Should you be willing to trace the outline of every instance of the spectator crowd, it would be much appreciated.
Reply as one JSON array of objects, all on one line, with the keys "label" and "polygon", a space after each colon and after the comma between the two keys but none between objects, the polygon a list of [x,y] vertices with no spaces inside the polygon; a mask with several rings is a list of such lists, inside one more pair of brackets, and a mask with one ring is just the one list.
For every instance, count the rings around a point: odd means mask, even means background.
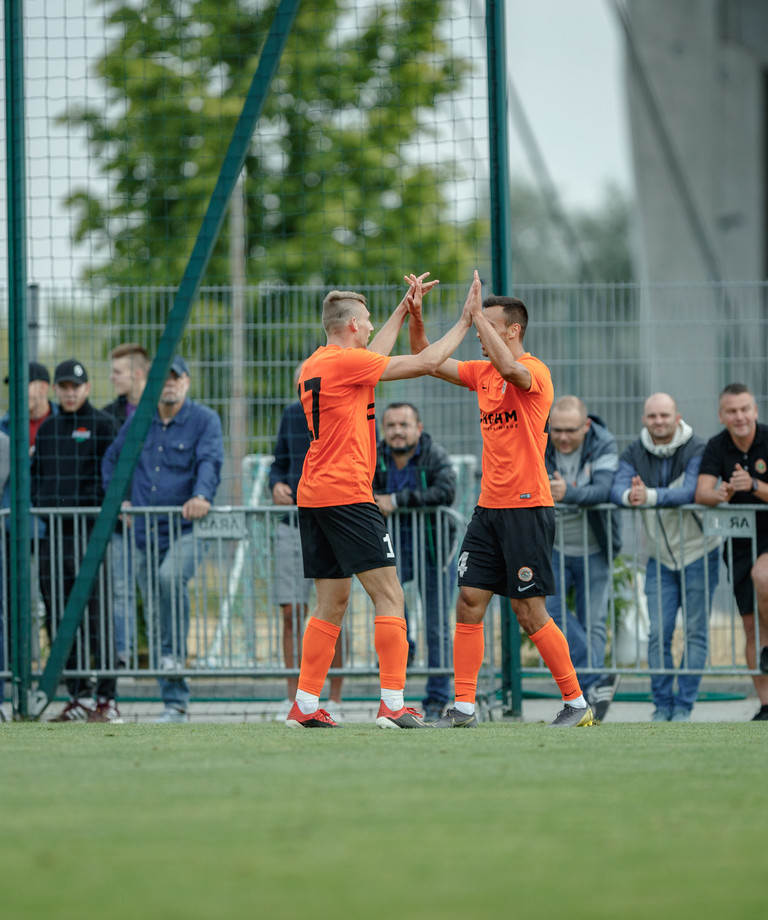
[{"label": "spectator crowd", "polygon": [[[456,475],[447,451],[426,432],[416,404],[392,402],[379,417],[371,479],[360,488],[361,502],[369,490],[390,554],[363,573],[396,563],[397,582],[368,585],[385,610],[410,582],[422,600],[428,674],[422,704],[425,719],[402,703],[402,688],[383,697],[379,725],[473,727],[476,723],[471,661],[482,661],[482,615],[490,593],[506,594],[563,691],[567,725],[603,720],[619,687],[619,672],[607,664],[607,625],[614,563],[622,548],[622,507],[639,509],[647,557],[643,580],[649,615],[648,662],[654,721],[689,721],[709,656],[709,623],[723,559],[743,628],[745,656],[760,705],[753,720],[768,721],[768,515],[757,514],[757,539],[721,539],[707,530],[700,506],[768,503],[768,426],[760,424],[754,395],[743,383],[726,385],[719,398],[720,433],[707,440],[692,431],[669,393],[654,393],[645,400],[638,437],[620,454],[608,426],[575,394],[551,398],[542,382],[541,402],[552,401],[542,456],[550,500],[557,510],[551,542],[551,585],[542,579],[542,607],[533,607],[523,598],[532,574],[519,554],[518,587],[496,585],[485,597],[460,588],[455,631],[452,626],[456,581],[462,586],[475,549],[456,554],[455,523],[433,513],[456,501]],[[189,587],[206,549],[192,528],[213,507],[224,459],[221,422],[216,412],[189,398],[191,374],[182,356],[173,360],[125,497],[102,576],[110,587],[110,615],[106,618],[95,586],[65,666],[68,671],[92,670],[96,677],[68,677],[66,705],[51,721],[120,722],[115,672],[136,662],[139,599],[163,702],[160,723],[186,722],[191,694],[186,676],[190,614]],[[123,343],[111,352],[114,400],[100,410],[90,404],[91,384],[85,364],[73,358],[58,363],[52,378],[44,364],[30,361],[28,381],[30,477],[33,508],[62,510],[33,517],[39,584],[49,641],[53,642],[96,519],[75,509],[98,508],[113,477],[147,381],[151,358],[140,344]],[[279,717],[299,726],[341,724],[346,639],[341,626],[349,592],[321,573],[329,563],[318,556],[307,569],[296,504],[307,456],[316,434],[300,400],[287,407],[281,419],[269,481],[273,504],[286,507],[274,538],[275,604],[279,607],[288,692]],[[369,361],[371,381],[430,373],[469,389],[488,387],[479,361],[470,374],[443,349],[439,371],[417,355],[432,353],[416,321],[411,322],[412,357]],[[494,340],[506,327],[487,320],[507,304],[480,303],[472,289],[461,321],[481,327],[492,368]],[[335,336],[358,362],[367,311],[360,296],[342,292],[354,305]],[[415,654],[412,615],[402,600],[403,634],[395,614],[376,619],[410,665]],[[310,694],[302,693],[299,675],[307,629],[329,665],[317,671]],[[0,485],[3,507],[9,507],[9,414],[0,420]],[[538,379],[539,371],[512,333],[508,345],[518,365],[532,371],[517,387]],[[332,629],[308,611],[313,580],[321,603],[334,606]],[[11,626],[6,616],[0,635],[0,664],[10,660]],[[293,377],[300,396],[318,386],[301,364]],[[566,659],[545,634],[550,622],[567,639]],[[177,507],[177,515],[131,515],[132,507]],[[331,666],[329,711],[313,708]],[[451,708],[451,668],[455,668],[457,700]],[[7,525],[3,559],[9,560],[12,535]],[[420,319],[412,300],[398,311]],[[314,513],[319,534],[330,515]],[[501,509],[497,481],[490,501]],[[323,487],[314,487],[314,502],[322,502]],[[504,536],[502,554],[513,553]],[[424,512],[417,528],[413,512]],[[678,625],[682,642],[672,643]],[[422,282],[411,277],[411,292]]]}]

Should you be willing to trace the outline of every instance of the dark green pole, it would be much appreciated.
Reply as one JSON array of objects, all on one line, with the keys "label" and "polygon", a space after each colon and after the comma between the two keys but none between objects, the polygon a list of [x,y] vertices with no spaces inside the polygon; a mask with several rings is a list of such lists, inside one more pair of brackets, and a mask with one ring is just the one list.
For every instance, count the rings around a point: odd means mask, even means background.
[{"label": "dark green pole", "polygon": [[[492,292],[501,295],[512,295],[511,195],[510,191],[506,35],[504,0],[486,0],[486,16],[490,159],[491,240]],[[503,707],[506,715],[522,717],[522,684],[519,627],[508,598],[501,599],[502,680]]]},{"label": "dark green pole", "polygon": [[66,604],[63,618],[37,692],[30,707],[36,717],[43,711],[55,692],[61,673],[74,641],[83,612],[115,526],[123,498],[126,493],[168,373],[222,225],[230,199],[244,164],[258,119],[297,12],[300,0],[281,0],[261,54],[258,66],[223,162],[219,176],[157,349],[145,389],[132,421],[130,436],[126,439],[74,585]]},{"label": "dark green pole", "polygon": [[511,203],[509,168],[509,128],[507,90],[506,32],[504,8],[504,0],[487,0],[486,11],[489,122],[490,144],[490,183],[492,251],[491,255],[493,292],[500,295],[512,295],[512,249],[510,229]]},{"label": "dark green pole", "polygon": [[28,715],[28,693],[31,681],[30,542],[30,499],[27,328],[26,306],[27,286],[25,144],[23,29],[23,0],[5,0],[5,56],[8,255],[9,351],[8,355],[11,455],[11,504],[10,525],[12,537],[5,582],[9,585],[9,609],[6,613],[10,624],[11,646],[12,695],[14,714],[22,718]]}]

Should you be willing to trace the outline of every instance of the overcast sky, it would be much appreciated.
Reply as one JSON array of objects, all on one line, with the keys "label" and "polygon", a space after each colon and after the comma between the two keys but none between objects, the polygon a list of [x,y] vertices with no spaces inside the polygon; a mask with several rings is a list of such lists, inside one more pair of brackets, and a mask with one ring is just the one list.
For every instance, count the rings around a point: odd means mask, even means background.
[{"label": "overcast sky", "polygon": [[[629,191],[631,186],[620,41],[617,25],[606,0],[506,0],[509,68],[513,82],[549,172],[567,207],[588,207],[600,204],[607,182],[614,181]],[[100,88],[88,71],[89,60],[103,53],[105,46],[101,9],[87,0],[25,0],[27,52],[26,75],[28,130],[29,244],[30,280],[67,284],[76,279],[83,261],[69,243],[72,216],[61,205],[68,188],[86,182],[99,183],[97,164],[88,158],[84,144],[54,124],[68,100],[89,97]],[[510,132],[512,175],[534,180],[525,152],[513,125]],[[0,285],[6,285],[5,170],[0,166],[3,219],[0,223]],[[473,29],[482,29],[484,0],[469,0],[467,8],[475,22]],[[482,40],[474,53],[484,53]]]},{"label": "overcast sky", "polygon": [[[598,203],[607,182],[611,179],[629,191],[631,180],[621,41],[615,17],[605,0],[506,0],[508,42],[507,49],[511,76],[552,177],[567,205],[592,205]],[[528,173],[527,162],[520,144],[512,132],[512,169]]]}]

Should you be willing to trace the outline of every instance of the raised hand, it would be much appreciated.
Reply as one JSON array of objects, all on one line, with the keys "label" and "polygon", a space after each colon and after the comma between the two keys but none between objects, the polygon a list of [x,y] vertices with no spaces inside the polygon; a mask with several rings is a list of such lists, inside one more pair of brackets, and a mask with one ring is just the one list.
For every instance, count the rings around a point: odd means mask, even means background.
[{"label": "raised hand", "polygon": [[482,297],[481,295],[482,287],[479,275],[475,269],[472,283],[466,298],[462,313],[462,318],[466,320],[470,325],[474,322],[474,318],[478,315],[482,313]]},{"label": "raised hand", "polygon": [[440,282],[437,278],[428,282],[426,279],[430,273],[426,272],[418,276],[412,273],[403,277],[409,285],[409,289],[404,300],[408,302],[408,310],[415,318],[421,318],[423,296]]}]

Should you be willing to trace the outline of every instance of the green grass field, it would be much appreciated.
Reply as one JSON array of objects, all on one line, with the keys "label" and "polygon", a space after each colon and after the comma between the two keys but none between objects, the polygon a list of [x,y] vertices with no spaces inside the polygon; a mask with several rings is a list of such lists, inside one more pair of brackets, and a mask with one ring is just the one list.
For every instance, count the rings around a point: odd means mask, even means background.
[{"label": "green grass field", "polygon": [[333,731],[292,731],[281,725],[5,725],[0,727],[0,916],[5,920],[80,920],[84,918],[190,920],[254,917],[317,920],[527,918],[758,918],[768,906],[768,875],[765,868],[768,738],[762,724],[609,724],[589,729],[559,731],[544,725],[488,723],[473,731],[382,731],[366,724]]}]

